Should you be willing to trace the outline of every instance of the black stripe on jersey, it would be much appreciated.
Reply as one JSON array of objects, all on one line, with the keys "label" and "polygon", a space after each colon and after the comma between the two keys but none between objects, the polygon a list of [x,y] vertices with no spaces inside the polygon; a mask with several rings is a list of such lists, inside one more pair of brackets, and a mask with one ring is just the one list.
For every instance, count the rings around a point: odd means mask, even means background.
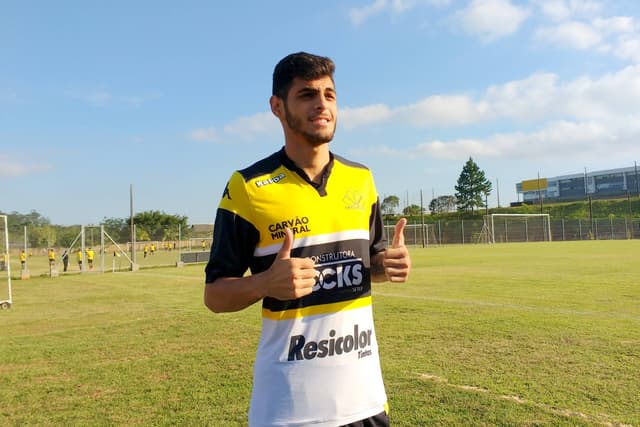
[{"label": "black stripe on jersey", "polygon": [[364,169],[368,171],[369,168],[362,164],[349,160],[345,159],[345,158],[335,154],[333,154],[334,158],[339,161],[339,162],[351,167]]},{"label": "black stripe on jersey", "polygon": [[238,171],[243,177],[246,182],[252,179],[262,175],[268,174],[274,171],[282,165],[281,153],[285,150],[283,148],[281,151],[274,153],[267,157],[258,161],[250,166],[244,169]]},{"label": "black stripe on jersey", "polygon": [[[291,257],[311,257],[316,265],[317,276],[313,294],[298,299],[283,301],[268,297],[263,300],[263,308],[273,311],[281,311],[333,303],[351,300],[371,295],[369,250],[368,242],[364,240],[350,240],[292,249]],[[259,269],[268,268],[273,262],[276,254],[253,259],[259,262]]]}]

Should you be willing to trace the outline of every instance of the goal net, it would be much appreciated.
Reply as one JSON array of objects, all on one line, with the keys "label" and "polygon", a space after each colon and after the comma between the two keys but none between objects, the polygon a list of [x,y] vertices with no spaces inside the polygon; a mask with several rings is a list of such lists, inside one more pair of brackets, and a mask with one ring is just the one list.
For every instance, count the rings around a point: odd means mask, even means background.
[{"label": "goal net", "polygon": [[490,233],[492,242],[527,242],[548,241],[552,240],[550,221],[549,214],[490,214]]},{"label": "goal net", "polygon": [[9,241],[7,221],[7,215],[0,215],[0,309],[5,309],[10,307],[12,303],[11,286],[11,268],[9,248]]}]

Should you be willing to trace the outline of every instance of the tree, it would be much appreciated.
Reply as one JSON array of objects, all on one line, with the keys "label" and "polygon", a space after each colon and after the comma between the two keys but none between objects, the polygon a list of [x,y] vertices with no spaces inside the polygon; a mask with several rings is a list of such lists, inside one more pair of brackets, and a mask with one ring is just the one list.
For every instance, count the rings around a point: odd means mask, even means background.
[{"label": "tree", "polygon": [[437,214],[456,211],[457,201],[456,196],[450,195],[443,195],[431,200],[429,205],[429,209],[432,214]]},{"label": "tree", "polygon": [[403,209],[403,214],[407,216],[413,216],[420,215],[424,209],[421,209],[421,207],[417,205],[413,204],[408,206]]},{"label": "tree", "polygon": [[398,197],[394,195],[392,195],[384,198],[381,205],[381,209],[383,214],[387,215],[391,215],[395,213],[397,208],[399,207],[399,203],[400,201]]},{"label": "tree", "polygon": [[486,196],[491,193],[492,187],[491,182],[485,177],[485,173],[478,166],[471,157],[464,166],[459,177],[455,187],[456,191],[457,206],[459,211],[470,211],[473,215],[475,208],[484,207],[485,205],[484,201]]},{"label": "tree", "polygon": [[134,215],[134,222],[139,230],[149,236],[150,240],[173,240],[177,239],[179,226],[181,227],[182,233],[188,232],[187,223],[187,216],[171,215],[162,212],[153,210],[140,213]]}]

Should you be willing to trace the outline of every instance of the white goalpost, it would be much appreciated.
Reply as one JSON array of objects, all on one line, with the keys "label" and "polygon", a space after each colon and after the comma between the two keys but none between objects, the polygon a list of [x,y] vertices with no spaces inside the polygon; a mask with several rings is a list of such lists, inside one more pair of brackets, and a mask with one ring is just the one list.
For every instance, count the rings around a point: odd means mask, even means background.
[{"label": "white goalpost", "polygon": [[4,277],[6,273],[7,299],[2,299],[2,293],[0,293],[0,309],[7,309],[11,307],[12,303],[11,276],[11,266],[9,248],[8,225],[6,215],[0,215],[0,237],[2,241],[0,244],[0,281],[5,282]]},{"label": "white goalpost", "polygon": [[[504,242],[515,241],[552,241],[552,238],[549,214],[491,214],[491,227],[490,231],[492,243],[496,243],[496,236],[503,237],[498,240]],[[519,238],[515,238],[509,239],[509,224],[512,228],[517,228],[519,232]],[[496,228],[495,218],[504,218],[503,224],[504,229]],[[520,224],[513,223],[519,220]],[[538,221],[529,221],[538,219]]]}]

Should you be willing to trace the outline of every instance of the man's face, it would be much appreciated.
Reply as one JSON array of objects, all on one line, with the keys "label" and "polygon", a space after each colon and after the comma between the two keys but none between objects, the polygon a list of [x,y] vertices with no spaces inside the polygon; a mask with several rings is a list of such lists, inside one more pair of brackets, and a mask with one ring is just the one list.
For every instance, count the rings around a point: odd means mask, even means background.
[{"label": "man's face", "polygon": [[337,110],[336,93],[334,83],[328,75],[315,80],[307,81],[295,77],[286,99],[283,103],[285,120],[289,131],[301,137],[308,142],[317,145],[330,142],[333,138],[336,128]]}]

